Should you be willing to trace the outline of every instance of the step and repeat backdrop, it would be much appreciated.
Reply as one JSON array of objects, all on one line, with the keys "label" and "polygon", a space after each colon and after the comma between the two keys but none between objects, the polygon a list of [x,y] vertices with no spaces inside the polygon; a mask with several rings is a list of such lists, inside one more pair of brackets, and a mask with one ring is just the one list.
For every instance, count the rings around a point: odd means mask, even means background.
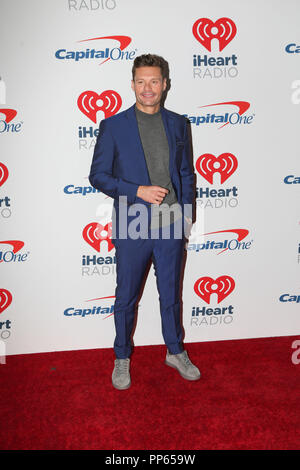
[{"label": "step and repeat backdrop", "polygon": [[[182,286],[184,342],[195,342],[291,335],[300,333],[300,156],[299,147],[300,105],[300,3],[296,0],[244,0],[188,0],[27,0],[16,2],[1,0],[0,101],[0,273],[0,338],[2,351],[11,354],[112,347],[114,336],[114,308],[116,280],[115,250],[110,240],[111,216],[113,200],[90,186],[88,177],[100,121],[126,109],[136,101],[131,88],[131,69],[136,56],[146,53],[160,54],[169,62],[171,85],[164,107],[186,116],[191,124],[194,166],[197,177],[197,219],[186,247],[185,267]],[[151,265],[140,301],[134,340],[136,345],[163,344],[156,279]]]}]

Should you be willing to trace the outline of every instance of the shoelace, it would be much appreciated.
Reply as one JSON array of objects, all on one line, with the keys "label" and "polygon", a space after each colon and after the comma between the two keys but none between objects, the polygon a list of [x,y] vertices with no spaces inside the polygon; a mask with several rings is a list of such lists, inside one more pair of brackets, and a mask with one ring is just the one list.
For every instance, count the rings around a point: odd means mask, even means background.
[{"label": "shoelace", "polygon": [[188,356],[186,352],[185,351],[181,357],[184,362],[187,366],[191,366],[193,365]]},{"label": "shoelace", "polygon": [[123,373],[127,373],[129,369],[129,361],[127,360],[123,360],[121,361],[116,361],[116,368],[118,372]]}]

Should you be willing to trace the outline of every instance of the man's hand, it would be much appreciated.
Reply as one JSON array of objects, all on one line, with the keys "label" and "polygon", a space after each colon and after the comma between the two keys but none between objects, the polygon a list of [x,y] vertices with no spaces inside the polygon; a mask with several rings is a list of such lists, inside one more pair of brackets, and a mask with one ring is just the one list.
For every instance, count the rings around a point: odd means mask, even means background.
[{"label": "man's hand", "polygon": [[169,190],[159,186],[154,185],[148,186],[139,185],[137,192],[137,196],[147,202],[155,204],[160,204],[163,200],[167,193],[168,194]]}]

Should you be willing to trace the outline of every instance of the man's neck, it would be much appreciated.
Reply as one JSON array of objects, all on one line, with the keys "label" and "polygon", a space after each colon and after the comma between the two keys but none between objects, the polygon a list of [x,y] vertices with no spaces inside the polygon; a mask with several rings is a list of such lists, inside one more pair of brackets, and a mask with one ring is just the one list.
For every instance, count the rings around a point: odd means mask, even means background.
[{"label": "man's neck", "polygon": [[159,112],[160,110],[160,104],[153,106],[144,106],[137,102],[136,103],[135,105],[138,110],[147,114],[155,114]]}]

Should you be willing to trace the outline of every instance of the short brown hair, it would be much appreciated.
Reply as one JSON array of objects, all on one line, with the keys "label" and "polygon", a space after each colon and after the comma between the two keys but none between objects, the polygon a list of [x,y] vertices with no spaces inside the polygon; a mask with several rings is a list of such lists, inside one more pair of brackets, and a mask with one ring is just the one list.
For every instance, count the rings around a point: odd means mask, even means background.
[{"label": "short brown hair", "polygon": [[135,72],[137,68],[146,66],[155,67],[160,67],[163,79],[168,79],[169,77],[169,67],[168,63],[163,57],[153,54],[144,54],[135,58],[132,69],[132,79],[134,80],[135,76]]}]

